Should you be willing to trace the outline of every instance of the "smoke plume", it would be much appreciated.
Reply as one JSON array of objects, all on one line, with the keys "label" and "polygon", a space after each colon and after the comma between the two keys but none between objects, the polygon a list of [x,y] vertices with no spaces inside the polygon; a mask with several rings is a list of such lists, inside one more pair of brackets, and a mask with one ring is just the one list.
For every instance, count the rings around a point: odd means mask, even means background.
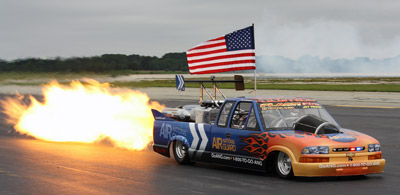
[{"label": "smoke plume", "polygon": [[256,30],[256,38],[257,68],[259,72],[274,73],[391,73],[395,72],[400,73],[400,36],[391,37],[384,39],[381,37],[371,37],[358,26],[350,22],[327,20],[322,19],[290,23],[286,21],[283,25],[280,21],[272,17],[265,21]]}]

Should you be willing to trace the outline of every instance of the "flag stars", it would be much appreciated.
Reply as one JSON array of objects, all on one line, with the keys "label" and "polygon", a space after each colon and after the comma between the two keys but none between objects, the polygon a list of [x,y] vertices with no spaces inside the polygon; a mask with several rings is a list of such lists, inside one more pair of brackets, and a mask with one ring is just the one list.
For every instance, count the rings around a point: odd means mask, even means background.
[{"label": "flag stars", "polygon": [[253,49],[253,38],[252,31],[251,27],[245,29],[237,31],[234,32],[226,35],[225,38],[226,38],[227,50],[236,50],[249,49]]}]

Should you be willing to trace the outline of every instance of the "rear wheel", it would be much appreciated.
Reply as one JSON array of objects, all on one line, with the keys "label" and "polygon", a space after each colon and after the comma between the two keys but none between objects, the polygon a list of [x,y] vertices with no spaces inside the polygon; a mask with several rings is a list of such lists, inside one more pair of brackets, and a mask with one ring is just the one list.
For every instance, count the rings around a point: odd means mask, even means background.
[{"label": "rear wheel", "polygon": [[182,142],[177,140],[173,142],[173,151],[175,159],[179,164],[190,164],[190,161],[188,153],[188,149],[186,145]]},{"label": "rear wheel", "polygon": [[282,152],[279,152],[276,158],[275,168],[277,172],[278,175],[283,178],[288,179],[293,177],[293,173],[292,164],[290,157],[286,153]]}]

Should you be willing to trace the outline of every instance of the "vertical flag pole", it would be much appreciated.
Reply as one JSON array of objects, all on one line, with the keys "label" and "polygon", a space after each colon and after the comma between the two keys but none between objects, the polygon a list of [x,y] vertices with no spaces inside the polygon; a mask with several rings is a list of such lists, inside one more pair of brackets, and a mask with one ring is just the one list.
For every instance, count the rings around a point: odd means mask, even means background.
[{"label": "vertical flag pole", "polygon": [[[254,85],[255,97],[257,94],[257,86],[256,71],[256,67],[254,70],[254,83],[255,81]],[[254,27],[254,23],[252,23],[253,29],[253,37],[254,51],[255,49],[255,38]]]},{"label": "vertical flag pole", "polygon": [[254,74],[255,86],[254,84],[255,95],[257,95],[257,91],[256,82],[257,84],[256,75],[256,69],[254,69]]}]

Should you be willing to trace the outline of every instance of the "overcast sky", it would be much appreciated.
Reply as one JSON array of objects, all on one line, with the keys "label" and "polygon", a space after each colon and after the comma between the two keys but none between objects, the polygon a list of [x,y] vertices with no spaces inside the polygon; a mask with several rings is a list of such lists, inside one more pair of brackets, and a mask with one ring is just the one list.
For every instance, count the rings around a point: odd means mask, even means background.
[{"label": "overcast sky", "polygon": [[106,53],[136,54],[158,56],[171,52],[182,52],[202,42],[250,25],[255,23],[256,55],[279,55],[291,58],[298,58],[304,55],[337,58],[353,58],[357,56],[376,58],[394,57],[400,54],[400,0],[354,0],[311,0],[307,1],[265,0],[254,1],[232,0],[219,1],[215,0],[111,0],[0,0],[0,59],[12,60],[18,58],[34,57],[49,58],[59,56],[63,57],[100,55]]}]

